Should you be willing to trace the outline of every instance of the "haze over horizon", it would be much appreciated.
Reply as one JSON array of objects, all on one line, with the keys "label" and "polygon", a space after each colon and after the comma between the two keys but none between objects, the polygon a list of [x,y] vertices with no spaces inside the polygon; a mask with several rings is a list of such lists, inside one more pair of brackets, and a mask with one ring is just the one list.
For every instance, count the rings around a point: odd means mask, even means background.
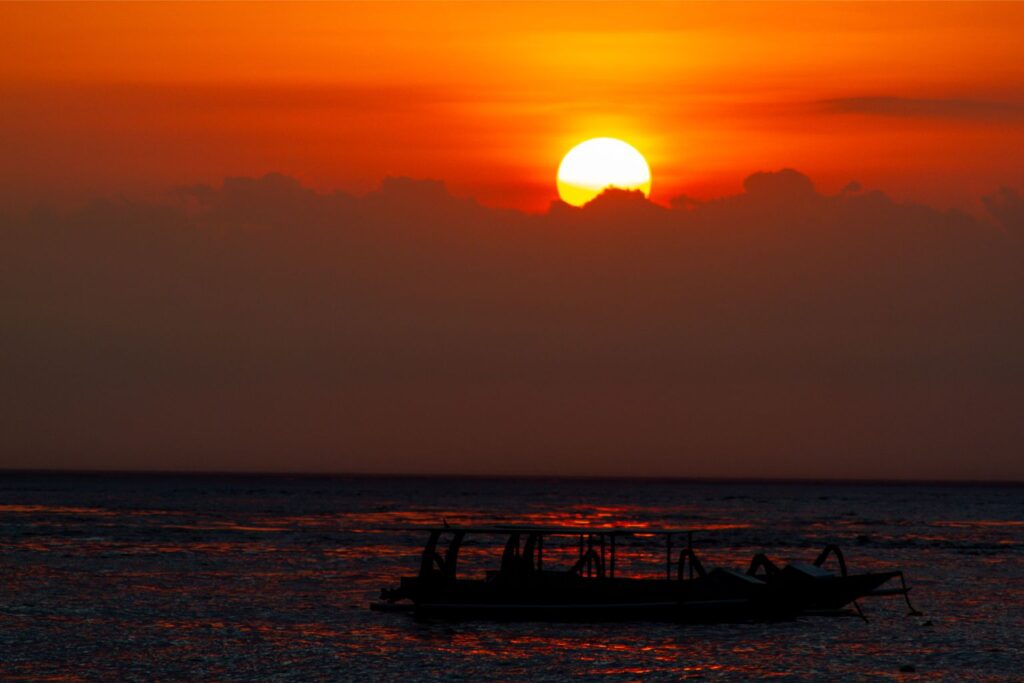
[{"label": "haze over horizon", "polygon": [[883,193],[854,185],[827,196],[796,170],[750,174],[741,193],[704,202],[681,198],[666,208],[624,191],[609,191],[580,210],[556,202],[542,215],[489,207],[448,194],[442,182],[392,178],[365,196],[315,192],[281,173],[178,188],[162,201],[104,200],[74,209],[20,211],[6,220],[0,266],[4,325],[0,409],[4,422],[0,467],[23,468],[285,471],[382,473],[898,479],[1024,479],[1019,408],[1024,402],[1024,200],[1007,188],[986,196],[987,218],[894,202]]}]

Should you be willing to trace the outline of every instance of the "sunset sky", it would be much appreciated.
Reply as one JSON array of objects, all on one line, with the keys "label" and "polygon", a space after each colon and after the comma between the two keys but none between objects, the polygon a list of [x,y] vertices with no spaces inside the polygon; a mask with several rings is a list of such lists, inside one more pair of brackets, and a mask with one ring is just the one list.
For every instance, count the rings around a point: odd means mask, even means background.
[{"label": "sunset sky", "polygon": [[7,201],[80,200],[99,195],[152,195],[178,185],[278,170],[321,190],[367,191],[394,174],[444,179],[453,192],[492,205],[543,211],[554,196],[553,176],[561,155],[582,139],[603,135],[627,139],[647,157],[654,175],[653,200],[665,203],[680,193],[704,199],[737,190],[749,172],[789,166],[810,174],[822,189],[836,191],[852,180],[884,189],[900,199],[976,209],[979,197],[1004,185],[1024,187],[1020,150],[1024,149],[1024,5],[1017,3],[796,3],[355,3],[148,3],[4,3],[0,10],[0,75],[1,187]]},{"label": "sunset sky", "polygon": [[[1024,480],[1024,39],[1024,3],[257,3],[144,3],[0,4],[0,467],[532,474]],[[650,166],[651,196],[616,190],[578,209],[557,202],[556,171],[569,148],[594,136],[620,138],[639,150]]]}]

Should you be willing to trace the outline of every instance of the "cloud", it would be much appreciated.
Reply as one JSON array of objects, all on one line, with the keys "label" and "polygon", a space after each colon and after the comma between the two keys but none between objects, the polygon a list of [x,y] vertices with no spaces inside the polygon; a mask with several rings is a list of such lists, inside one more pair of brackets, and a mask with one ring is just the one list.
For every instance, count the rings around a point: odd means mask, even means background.
[{"label": "cloud", "polygon": [[1024,431],[1016,409],[1024,398],[1024,249],[1009,228],[1020,225],[1020,198],[1008,189],[985,200],[1004,230],[958,212],[897,203],[878,191],[851,190],[824,196],[799,171],[754,173],[737,195],[700,203],[682,199],[666,209],[629,192],[611,190],[579,210],[557,202],[541,216],[488,208],[450,194],[441,182],[393,178],[366,196],[315,192],[280,174],[177,189],[165,204],[107,200],[68,213],[42,209],[4,221],[0,259],[2,465],[221,469],[772,476],[1024,478],[1018,450]]},{"label": "cloud", "polygon": [[874,116],[916,118],[932,118],[978,120],[1017,120],[1024,119],[1024,107],[1015,103],[954,98],[946,99],[913,98],[886,96],[859,96],[821,100],[816,104],[823,112],[839,114],[860,114]]},{"label": "cloud", "polygon": [[781,205],[791,207],[796,207],[820,201],[821,197],[816,193],[814,187],[809,178],[793,169],[784,169],[777,172],[758,172],[751,175],[744,181],[745,199],[755,205]]},{"label": "cloud", "polygon": [[983,197],[983,203],[987,210],[1007,231],[1018,237],[1024,237],[1024,199],[1013,189],[1005,187],[993,194]]}]

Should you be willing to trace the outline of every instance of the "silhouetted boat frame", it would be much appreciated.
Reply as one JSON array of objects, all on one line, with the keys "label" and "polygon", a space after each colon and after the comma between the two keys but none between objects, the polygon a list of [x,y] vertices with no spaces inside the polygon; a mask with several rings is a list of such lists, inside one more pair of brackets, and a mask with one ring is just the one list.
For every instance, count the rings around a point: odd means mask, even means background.
[{"label": "silhouetted boat frame", "polygon": [[[788,619],[805,614],[849,614],[848,604],[864,617],[856,600],[867,596],[903,595],[912,614],[919,614],[910,604],[903,571],[849,574],[840,548],[831,544],[810,564],[794,563],[780,569],[763,554],[755,555],[747,572],[721,568],[706,571],[694,551],[691,529],[607,528],[501,525],[497,526],[417,528],[428,533],[417,577],[402,577],[397,588],[381,590],[381,600],[370,607],[382,611],[409,610],[424,618],[576,621],[625,620],[723,621]],[[665,579],[616,577],[617,541],[623,537],[661,537],[665,544]],[[461,578],[458,573],[459,553],[468,534],[506,537],[500,568],[479,579]],[[555,536],[578,538],[577,560],[569,569],[549,570],[544,565],[544,539]],[[837,558],[839,575],[821,568],[830,556]],[[897,577],[901,587],[885,589],[881,587]],[[443,556],[439,549],[442,539],[448,539]]]}]

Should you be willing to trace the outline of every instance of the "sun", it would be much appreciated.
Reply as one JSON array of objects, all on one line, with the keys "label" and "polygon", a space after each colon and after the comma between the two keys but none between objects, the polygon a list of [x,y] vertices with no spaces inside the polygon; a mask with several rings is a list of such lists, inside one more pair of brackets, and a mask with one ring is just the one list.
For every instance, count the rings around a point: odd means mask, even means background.
[{"label": "sun", "polygon": [[641,190],[646,197],[650,194],[651,176],[649,167],[643,156],[633,147],[624,141],[607,137],[588,139],[574,147],[563,158],[557,172],[557,191],[564,202],[576,206],[582,206],[609,187],[630,190]]}]

